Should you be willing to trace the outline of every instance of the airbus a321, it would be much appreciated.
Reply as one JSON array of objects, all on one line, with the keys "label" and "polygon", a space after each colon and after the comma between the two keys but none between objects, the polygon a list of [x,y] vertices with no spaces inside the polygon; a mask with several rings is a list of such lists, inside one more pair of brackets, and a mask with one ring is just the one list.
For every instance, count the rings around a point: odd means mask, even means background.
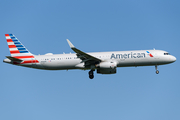
[{"label": "airbus a321", "polygon": [[155,66],[156,72],[157,75],[159,72],[157,68],[158,65],[162,65],[172,63],[176,61],[176,57],[175,57],[171,55],[167,52],[162,50],[145,50],[125,51],[103,52],[98,52],[86,53],[78,49],[67,39],[67,41],[70,47],[75,53],[73,54],[54,54],[50,53],[43,55],[35,55],[29,52],[23,44],[12,34],[5,34],[5,35],[10,52],[11,56],[6,56],[7,59],[4,59],[3,62],[15,65],[21,66],[38,69],[51,70],[66,70],[73,69],[90,70],[89,73],[89,78],[92,79],[94,78],[94,71],[97,71],[97,73],[102,74],[115,74],[117,70],[117,67],[122,67],[151,66]]}]

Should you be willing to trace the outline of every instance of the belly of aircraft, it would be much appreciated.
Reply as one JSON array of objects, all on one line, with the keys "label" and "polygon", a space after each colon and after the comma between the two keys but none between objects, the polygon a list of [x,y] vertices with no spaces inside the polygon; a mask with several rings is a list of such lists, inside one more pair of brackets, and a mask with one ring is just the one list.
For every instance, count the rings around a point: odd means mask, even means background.
[{"label": "belly of aircraft", "polygon": [[74,61],[63,61],[65,62],[62,61],[58,62],[60,61],[55,62],[57,61],[50,62],[52,61],[48,61],[46,62],[41,62],[41,64],[44,69],[52,70],[56,70],[71,69],[75,69],[75,65],[78,63]]}]

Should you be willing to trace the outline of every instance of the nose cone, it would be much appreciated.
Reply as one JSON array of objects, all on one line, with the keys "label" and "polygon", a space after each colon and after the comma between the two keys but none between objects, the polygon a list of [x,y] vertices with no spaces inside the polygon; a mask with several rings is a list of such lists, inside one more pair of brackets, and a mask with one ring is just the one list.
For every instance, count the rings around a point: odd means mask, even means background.
[{"label": "nose cone", "polygon": [[175,62],[176,61],[176,57],[172,56],[171,58],[172,62]]}]

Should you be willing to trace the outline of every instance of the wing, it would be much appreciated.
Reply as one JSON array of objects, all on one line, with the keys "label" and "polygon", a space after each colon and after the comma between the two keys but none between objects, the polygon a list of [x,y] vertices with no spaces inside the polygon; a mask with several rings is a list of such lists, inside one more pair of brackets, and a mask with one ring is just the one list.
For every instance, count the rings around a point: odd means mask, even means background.
[{"label": "wing", "polygon": [[85,62],[85,66],[93,65],[97,64],[102,61],[101,59],[97,58],[82,51],[76,48],[75,47],[67,38],[67,41],[70,47],[73,51],[77,53],[76,55],[78,55],[76,56],[82,60],[82,62]]}]

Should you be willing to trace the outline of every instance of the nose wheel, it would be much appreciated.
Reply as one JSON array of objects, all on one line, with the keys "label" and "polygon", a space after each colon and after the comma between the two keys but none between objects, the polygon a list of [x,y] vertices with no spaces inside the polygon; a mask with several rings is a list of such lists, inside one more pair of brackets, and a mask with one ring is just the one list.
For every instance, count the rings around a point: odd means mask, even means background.
[{"label": "nose wheel", "polygon": [[159,72],[160,71],[156,70],[156,74],[159,74]]},{"label": "nose wheel", "polygon": [[94,75],[93,70],[90,70],[89,73],[89,78],[92,79],[94,78]]},{"label": "nose wheel", "polygon": [[159,71],[157,69],[157,64],[155,67],[156,71],[156,74],[159,74]]}]

